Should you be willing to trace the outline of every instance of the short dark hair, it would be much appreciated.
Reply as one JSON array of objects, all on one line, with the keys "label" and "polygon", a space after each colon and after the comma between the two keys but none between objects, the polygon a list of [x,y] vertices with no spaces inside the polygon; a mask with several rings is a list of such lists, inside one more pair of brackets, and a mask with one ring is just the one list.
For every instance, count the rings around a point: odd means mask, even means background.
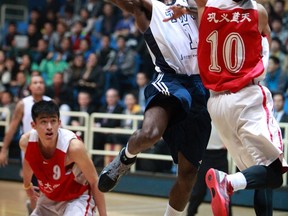
[{"label": "short dark hair", "polygon": [[55,115],[57,115],[58,119],[60,116],[60,114],[58,105],[53,101],[49,101],[41,100],[43,101],[36,102],[32,107],[32,112],[31,110],[32,116],[32,118],[35,123],[36,119],[36,118],[43,114],[50,116]]}]

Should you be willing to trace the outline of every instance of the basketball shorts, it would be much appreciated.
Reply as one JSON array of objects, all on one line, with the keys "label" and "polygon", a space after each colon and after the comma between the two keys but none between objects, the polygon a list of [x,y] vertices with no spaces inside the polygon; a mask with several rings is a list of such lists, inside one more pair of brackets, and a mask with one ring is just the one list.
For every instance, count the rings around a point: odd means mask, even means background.
[{"label": "basketball shorts", "polygon": [[209,114],[207,110],[207,101],[209,97],[209,92],[204,87],[199,75],[195,75],[189,76],[170,73],[156,73],[154,78],[146,88],[145,91],[145,95],[147,103],[146,110],[153,105],[162,104],[163,106],[163,100],[166,106],[174,106],[174,110],[173,113],[163,137],[165,141],[169,146],[174,163],[178,164],[178,152],[180,151],[185,157],[189,161],[195,166],[198,167],[208,142],[211,130],[211,122]]},{"label": "basketball shorts", "polygon": [[67,201],[63,201],[57,202],[52,200],[48,198],[43,194],[42,193],[38,199],[36,207],[30,216],[41,216],[45,215],[54,216],[84,216],[82,215],[92,216],[96,214],[94,213],[95,207],[95,203],[93,198],[86,190],[86,192],[76,199],[71,200]]}]

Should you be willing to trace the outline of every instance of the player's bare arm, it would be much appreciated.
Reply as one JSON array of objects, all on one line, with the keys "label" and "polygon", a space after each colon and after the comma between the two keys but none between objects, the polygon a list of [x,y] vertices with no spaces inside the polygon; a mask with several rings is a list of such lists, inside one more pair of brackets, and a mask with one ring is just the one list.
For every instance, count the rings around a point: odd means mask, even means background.
[{"label": "player's bare arm", "polygon": [[106,207],[104,195],[102,192],[100,192],[97,185],[98,181],[98,176],[96,170],[92,161],[89,157],[87,153],[83,142],[77,139],[72,139],[70,142],[69,148],[67,154],[68,159],[69,157],[69,162],[75,162],[76,164],[83,173],[88,182],[89,182],[94,199],[100,216],[105,216],[107,215],[106,211]]},{"label": "player's bare arm", "polygon": [[120,8],[120,9],[125,10],[132,14],[133,14],[134,17],[138,28],[142,33],[146,31],[150,24],[152,9],[152,4],[151,0],[108,0],[106,1],[115,5]]},{"label": "player's bare arm", "polygon": [[[32,177],[33,173],[32,169],[29,164],[27,160],[25,158],[23,161],[23,188],[26,192],[26,193],[29,198],[31,202],[31,208],[33,208],[34,209],[36,205],[36,202],[38,198],[40,195],[35,189],[39,190],[38,189],[38,187],[34,187],[32,183]],[[27,147],[27,142],[26,145]]]},{"label": "player's bare arm", "polygon": [[14,135],[18,128],[18,126],[19,126],[23,116],[24,105],[22,101],[19,101],[16,106],[8,130],[5,134],[4,140],[3,141],[3,145],[0,154],[0,166],[4,166],[8,164],[8,150]]},{"label": "player's bare arm", "polygon": [[266,10],[263,5],[259,4],[257,4],[258,10],[258,15],[259,19],[258,24],[259,31],[262,35],[267,37],[268,41],[270,42],[271,39],[270,36],[271,31],[268,23],[268,15]]},{"label": "player's bare arm", "polygon": [[19,141],[19,145],[20,149],[24,152],[26,152],[26,149],[28,144],[30,133],[31,132],[26,132],[28,133],[23,134],[20,139]]}]

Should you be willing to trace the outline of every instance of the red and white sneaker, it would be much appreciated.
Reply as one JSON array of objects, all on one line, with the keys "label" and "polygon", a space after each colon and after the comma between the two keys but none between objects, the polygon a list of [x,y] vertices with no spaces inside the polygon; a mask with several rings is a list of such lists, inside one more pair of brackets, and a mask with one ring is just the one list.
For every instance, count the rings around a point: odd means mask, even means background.
[{"label": "red and white sneaker", "polygon": [[211,168],[207,171],[206,176],[206,183],[211,193],[211,203],[212,211],[214,216],[229,216],[229,207],[230,197],[233,193],[233,188],[230,182],[228,182],[227,177],[226,179],[227,174],[221,171]]}]

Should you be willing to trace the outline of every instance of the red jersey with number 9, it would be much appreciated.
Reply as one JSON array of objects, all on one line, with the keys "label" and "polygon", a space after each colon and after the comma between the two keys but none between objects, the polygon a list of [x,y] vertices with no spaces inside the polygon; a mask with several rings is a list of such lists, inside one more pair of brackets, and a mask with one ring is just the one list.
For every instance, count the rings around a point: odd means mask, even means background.
[{"label": "red jersey with number 9", "polygon": [[89,184],[81,171],[74,162],[68,165],[65,164],[66,158],[66,154],[68,150],[71,139],[77,139],[76,135],[72,132],[68,130],[60,128],[58,131],[58,139],[56,148],[52,158],[48,160],[43,157],[39,148],[39,140],[37,132],[34,130],[31,131],[27,148],[25,154],[25,158],[29,163],[38,181],[38,185],[41,192],[45,194],[49,199],[56,201],[64,201],[71,200],[77,198],[90,188]]},{"label": "red jersey with number 9", "polygon": [[262,60],[262,37],[258,29],[258,18],[257,3],[250,0],[242,1],[241,6],[237,3],[231,0],[208,0],[201,19],[199,30],[198,63],[202,80],[206,88],[210,89],[217,92],[226,91],[237,92],[251,82],[254,78],[258,77],[264,73],[264,66]]}]

